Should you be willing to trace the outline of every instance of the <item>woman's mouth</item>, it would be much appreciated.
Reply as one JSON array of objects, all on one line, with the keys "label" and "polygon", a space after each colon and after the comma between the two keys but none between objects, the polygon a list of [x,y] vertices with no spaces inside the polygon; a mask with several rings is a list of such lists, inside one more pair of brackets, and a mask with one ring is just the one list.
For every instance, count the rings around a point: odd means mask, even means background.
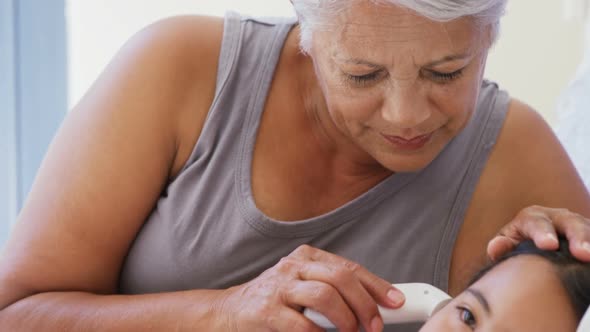
[{"label": "woman's mouth", "polygon": [[429,133],[411,138],[405,138],[397,136],[392,136],[381,134],[388,142],[398,149],[406,151],[414,151],[418,150],[422,148],[430,141],[432,137],[434,132]]}]

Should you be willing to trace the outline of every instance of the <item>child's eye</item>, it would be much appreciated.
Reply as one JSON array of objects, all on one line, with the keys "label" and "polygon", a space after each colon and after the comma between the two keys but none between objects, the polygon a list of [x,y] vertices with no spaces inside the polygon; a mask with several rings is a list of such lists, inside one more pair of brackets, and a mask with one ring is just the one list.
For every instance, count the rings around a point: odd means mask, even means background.
[{"label": "child's eye", "polygon": [[468,326],[472,329],[474,329],[477,323],[476,319],[472,312],[468,309],[463,307],[457,307],[457,308],[459,312],[459,318],[461,322]]}]

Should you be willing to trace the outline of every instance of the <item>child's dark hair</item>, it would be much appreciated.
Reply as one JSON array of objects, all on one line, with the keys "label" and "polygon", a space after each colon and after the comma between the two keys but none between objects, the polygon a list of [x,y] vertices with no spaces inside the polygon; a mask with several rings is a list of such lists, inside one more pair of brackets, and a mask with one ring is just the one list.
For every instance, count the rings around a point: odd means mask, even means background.
[{"label": "child's dark hair", "polygon": [[542,250],[537,248],[533,241],[527,241],[520,244],[512,251],[506,254],[477,273],[470,282],[470,285],[482,278],[489,271],[499,264],[513,257],[523,255],[532,255],[541,257],[552,263],[557,275],[566,291],[572,304],[579,321],[590,306],[590,263],[582,262],[573,257],[569,250],[569,245],[566,239],[560,237],[559,244],[559,249],[555,251]]}]

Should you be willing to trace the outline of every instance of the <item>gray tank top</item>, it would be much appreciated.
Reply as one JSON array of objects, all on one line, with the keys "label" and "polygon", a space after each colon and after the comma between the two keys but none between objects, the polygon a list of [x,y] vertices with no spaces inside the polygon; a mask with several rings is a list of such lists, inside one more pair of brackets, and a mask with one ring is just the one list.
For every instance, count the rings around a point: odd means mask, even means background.
[{"label": "gray tank top", "polygon": [[[175,180],[168,186],[134,241],[124,264],[120,278],[120,293],[134,294],[196,289],[222,289],[251,280],[302,244],[308,244],[356,261],[386,280],[393,282],[425,282],[447,290],[450,264],[456,237],[481,172],[503,124],[510,97],[493,83],[483,81],[476,111],[465,129],[449,143],[438,157],[420,172],[394,174],[357,198],[330,212],[307,220],[284,222],[270,218],[260,211],[255,204],[251,188],[251,163],[258,128],[267,95],[286,36],[295,23],[295,19],[253,19],[230,13],[226,17],[218,71],[216,94],[200,137],[189,159]],[[415,327],[404,327],[387,331],[416,331]]]}]

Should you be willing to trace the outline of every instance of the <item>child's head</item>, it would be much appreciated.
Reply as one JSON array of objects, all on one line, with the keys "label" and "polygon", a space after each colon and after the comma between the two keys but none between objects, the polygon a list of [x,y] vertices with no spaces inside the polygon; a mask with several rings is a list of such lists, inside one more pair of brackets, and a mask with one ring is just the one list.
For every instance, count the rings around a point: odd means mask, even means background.
[{"label": "child's head", "polygon": [[578,261],[570,254],[567,241],[561,239],[559,251],[541,251],[531,242],[522,243],[513,251],[477,274],[469,287],[424,325],[420,332],[443,331],[515,331],[524,332],[575,331],[582,316],[590,304],[590,264]]}]

